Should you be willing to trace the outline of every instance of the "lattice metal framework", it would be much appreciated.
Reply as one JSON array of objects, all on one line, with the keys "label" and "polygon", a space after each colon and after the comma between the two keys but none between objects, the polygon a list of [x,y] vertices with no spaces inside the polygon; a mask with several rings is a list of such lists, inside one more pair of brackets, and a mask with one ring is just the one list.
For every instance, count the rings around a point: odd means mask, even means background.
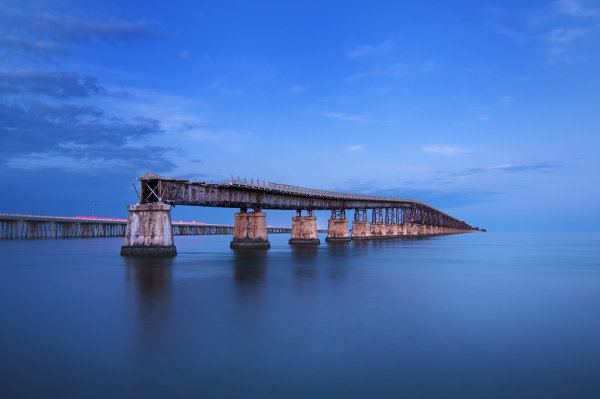
[{"label": "lattice metal framework", "polygon": [[246,184],[248,183],[232,180],[227,183],[209,183],[162,177],[154,174],[146,174],[138,178],[141,183],[140,203],[154,203],[161,202],[173,205],[184,205],[262,209],[281,209],[296,210],[300,209],[321,210],[373,209],[373,222],[384,222],[382,208],[389,210],[389,217],[386,211],[386,222],[392,223],[399,221],[398,216],[391,213],[400,211],[402,222],[432,225],[471,230],[471,226],[427,204],[415,200],[317,190],[268,182]]},{"label": "lattice metal framework", "polygon": [[355,209],[354,216],[354,220],[357,221],[366,221],[368,220],[367,213],[367,209],[365,208],[357,208],[359,209]]}]

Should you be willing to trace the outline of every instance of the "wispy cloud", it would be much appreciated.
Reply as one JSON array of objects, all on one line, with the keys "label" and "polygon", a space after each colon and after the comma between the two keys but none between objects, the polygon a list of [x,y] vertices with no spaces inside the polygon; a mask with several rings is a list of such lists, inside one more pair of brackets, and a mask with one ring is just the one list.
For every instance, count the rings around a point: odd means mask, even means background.
[{"label": "wispy cloud", "polygon": [[349,151],[358,151],[363,149],[363,146],[361,145],[353,145],[346,148]]},{"label": "wispy cloud", "polygon": [[540,46],[550,62],[563,61],[572,61],[568,54],[570,49],[570,43],[583,39],[598,26],[598,18],[592,18],[600,15],[598,10],[585,6],[581,0],[557,0],[550,7],[542,8],[528,12],[512,12],[496,8],[486,13],[490,20],[489,25],[498,33],[509,37],[516,41],[536,43]]},{"label": "wispy cloud", "polygon": [[334,118],[346,121],[355,121],[353,122],[363,121],[364,117],[360,115],[350,115],[342,113],[328,112],[326,112],[321,115],[328,117]]},{"label": "wispy cloud", "polygon": [[36,95],[40,95],[58,98],[83,97],[88,97],[105,91],[105,89],[99,85],[96,77],[86,76],[82,76],[77,73],[57,71],[47,71],[36,69],[13,69],[11,70],[0,70],[0,94],[5,95],[15,95],[19,94]]},{"label": "wispy cloud", "polygon": [[468,152],[468,151],[462,148],[455,146],[445,146],[435,145],[431,145],[422,148],[423,151],[428,152],[446,155],[456,155]]},{"label": "wispy cloud", "polygon": [[392,49],[392,41],[385,41],[376,45],[364,45],[358,46],[352,49],[347,52],[347,57],[352,59],[362,57],[368,56],[379,55],[387,52]]},{"label": "wispy cloud", "polygon": [[599,15],[598,10],[586,7],[580,0],[559,0],[554,2],[554,6],[557,12],[557,13],[573,17],[590,17]]},{"label": "wispy cloud", "polygon": [[548,173],[561,168],[564,166],[562,162],[550,161],[545,162],[531,163],[507,163],[488,167],[474,168],[468,170],[467,173],[470,174],[500,171],[515,173],[521,172],[534,171],[538,171]]},{"label": "wispy cloud", "polygon": [[371,68],[365,71],[356,73],[345,78],[344,81],[349,82],[355,81],[366,78],[375,77],[394,78],[392,79],[405,77],[408,73],[409,68],[404,63],[398,62],[393,62],[389,63],[382,63]]},{"label": "wispy cloud", "polygon": [[179,52],[179,58],[183,60],[187,60],[190,59],[191,54],[190,53],[188,50],[183,50]]},{"label": "wispy cloud", "polygon": [[6,58],[21,57],[40,59],[49,59],[70,54],[69,45],[85,42],[95,39],[107,42],[129,41],[160,35],[154,23],[143,20],[131,21],[115,18],[91,18],[84,16],[57,12],[51,9],[45,10],[40,9],[28,10],[26,8],[0,4],[0,42],[2,50],[0,55]]},{"label": "wispy cloud", "polygon": [[307,88],[300,85],[295,85],[291,87],[287,90],[288,95],[289,94],[297,94],[302,93],[307,91]]},{"label": "wispy cloud", "polygon": [[545,36],[546,40],[551,43],[566,43],[571,42],[585,35],[588,30],[581,28],[555,28]]}]

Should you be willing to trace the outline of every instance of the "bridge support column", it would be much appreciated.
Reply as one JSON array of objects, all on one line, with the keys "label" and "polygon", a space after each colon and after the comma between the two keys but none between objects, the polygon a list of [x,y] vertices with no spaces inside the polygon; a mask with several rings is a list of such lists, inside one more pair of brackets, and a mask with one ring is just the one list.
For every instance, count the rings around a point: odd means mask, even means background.
[{"label": "bridge support column", "polygon": [[308,216],[301,216],[301,210],[297,210],[297,216],[292,218],[292,228],[291,237],[289,241],[289,245],[320,245],[320,241],[318,237],[317,222],[317,218],[312,215],[312,210],[308,210]]},{"label": "bridge support column", "polygon": [[372,223],[371,224],[371,237],[376,239],[385,238],[386,238],[387,232],[387,228],[385,224],[386,223],[374,222]]},{"label": "bridge support column", "polygon": [[128,256],[172,256],[176,255],[176,249],[173,242],[172,230],[170,212],[172,208],[170,205],[159,203],[153,204],[137,204],[126,207],[129,212],[124,244],[121,248],[121,255]]},{"label": "bridge support column", "polygon": [[393,238],[395,235],[395,225],[390,223],[386,224],[386,236],[389,238]]},{"label": "bridge support column", "polygon": [[332,210],[332,216],[328,223],[328,234],[325,241],[328,242],[346,242],[351,241],[348,226],[348,221],[345,217],[345,210],[339,210],[341,211]]},{"label": "bridge support column", "polygon": [[256,209],[252,212],[247,212],[245,208],[242,208],[240,213],[235,213],[235,218],[233,235],[233,239],[229,247],[233,249],[240,248],[261,248],[266,249],[271,247],[267,237],[266,218],[266,214],[258,209]]},{"label": "bridge support column", "polygon": [[367,219],[363,221],[354,221],[352,227],[352,240],[366,240],[371,239],[371,228],[370,223]]}]

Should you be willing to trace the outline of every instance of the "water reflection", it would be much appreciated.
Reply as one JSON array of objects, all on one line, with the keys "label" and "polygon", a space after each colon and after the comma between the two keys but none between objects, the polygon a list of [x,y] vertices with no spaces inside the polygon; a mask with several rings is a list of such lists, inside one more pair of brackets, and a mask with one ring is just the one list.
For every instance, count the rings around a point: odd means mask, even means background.
[{"label": "water reflection", "polygon": [[350,242],[337,242],[333,243],[328,243],[327,250],[327,269],[328,275],[331,280],[345,280],[348,275],[348,262],[354,248],[350,244]]},{"label": "water reflection", "polygon": [[265,263],[268,250],[258,249],[234,249],[234,280],[241,285],[250,284],[257,284],[266,278],[266,268]]},{"label": "water reflection", "polygon": [[239,303],[252,302],[262,298],[264,296],[265,280],[267,275],[266,270],[266,263],[268,250],[264,249],[235,249],[233,259],[233,273],[236,290],[235,291]]},{"label": "water reflection", "polygon": [[135,293],[136,318],[140,343],[146,347],[152,347],[155,342],[165,335],[165,330],[169,325],[169,318],[172,289],[172,265],[173,259],[169,257],[126,257],[126,282],[134,288],[130,291]]},{"label": "water reflection", "polygon": [[291,249],[294,276],[298,279],[306,279],[308,280],[315,279],[317,275],[316,259],[318,251],[318,246],[314,246],[293,246]]}]

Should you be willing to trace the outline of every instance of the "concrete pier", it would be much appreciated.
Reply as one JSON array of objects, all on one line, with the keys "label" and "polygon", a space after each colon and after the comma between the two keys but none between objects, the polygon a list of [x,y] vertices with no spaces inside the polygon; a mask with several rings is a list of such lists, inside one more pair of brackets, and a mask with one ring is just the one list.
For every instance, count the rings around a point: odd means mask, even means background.
[{"label": "concrete pier", "polygon": [[289,245],[320,245],[320,241],[318,237],[317,222],[317,218],[313,216],[311,211],[308,212],[308,216],[301,216],[300,210],[298,212],[298,216],[292,218],[292,228],[291,237],[289,241]]},{"label": "concrete pier", "polygon": [[239,213],[235,213],[235,218],[233,235],[233,239],[229,247],[233,249],[240,248],[270,248],[270,244],[268,240],[266,224],[266,214],[258,210],[254,210],[254,212],[248,212],[243,208]]},{"label": "concrete pier", "polygon": [[386,238],[387,238],[387,227],[385,223],[384,223],[375,222],[371,223],[371,238],[377,239]]},{"label": "concrete pier", "polygon": [[370,223],[367,219],[363,221],[354,221],[352,227],[352,240],[367,240],[371,239],[371,230]]},{"label": "concrete pier", "polygon": [[348,219],[329,219],[328,224],[328,234],[326,240],[328,242],[347,242],[351,240],[348,227]]},{"label": "concrete pier", "polygon": [[395,235],[395,228],[393,224],[386,224],[386,236],[389,238],[393,238]]},{"label": "concrete pier", "polygon": [[121,248],[121,255],[128,256],[172,256],[176,255],[176,249],[173,243],[173,239],[170,212],[172,208],[170,205],[159,203],[153,204],[138,204],[132,205],[127,208],[129,212],[124,244]]}]

